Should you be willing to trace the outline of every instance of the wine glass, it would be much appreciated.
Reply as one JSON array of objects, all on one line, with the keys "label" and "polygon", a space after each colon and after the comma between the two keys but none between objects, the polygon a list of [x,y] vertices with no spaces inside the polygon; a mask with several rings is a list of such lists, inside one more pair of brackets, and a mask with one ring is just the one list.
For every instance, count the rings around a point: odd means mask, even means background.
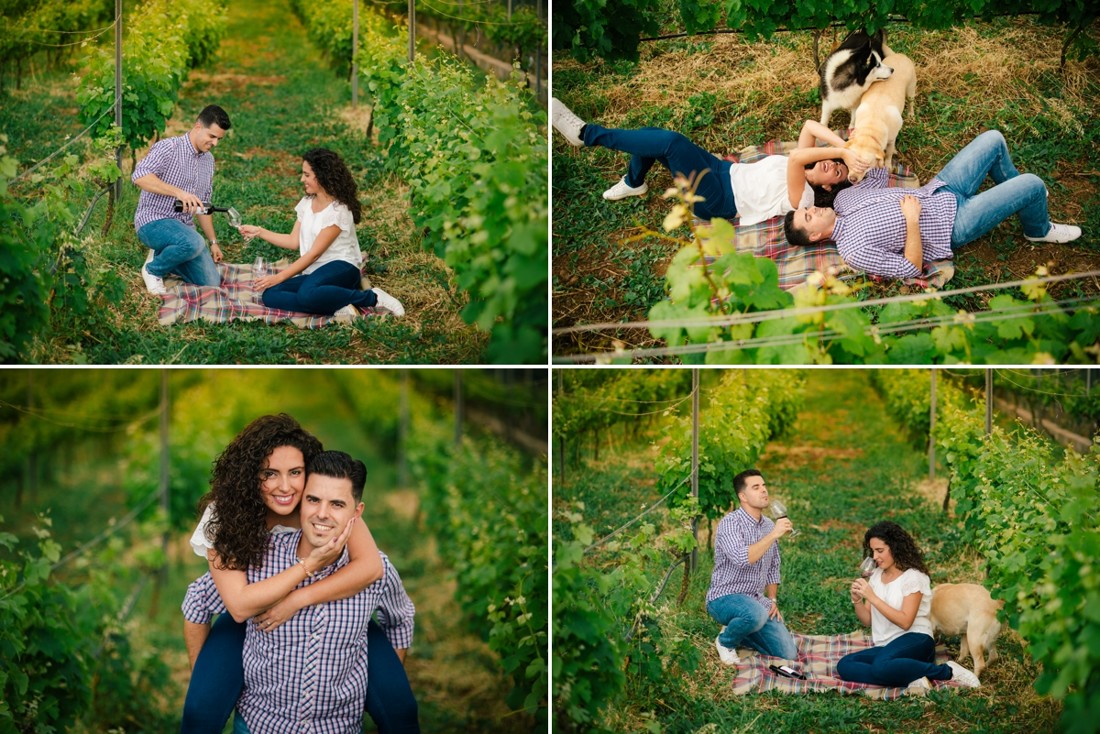
[{"label": "wine glass", "polygon": [[[784,503],[776,499],[772,499],[769,504],[774,519],[779,520],[788,516],[787,509]],[[797,536],[800,532],[796,529],[792,529],[789,535],[793,537]]]},{"label": "wine glass", "polygon": [[872,557],[865,557],[859,566],[861,576],[865,579],[869,579],[877,567],[877,564]]},{"label": "wine glass", "polygon": [[227,211],[230,221],[231,226],[235,228],[239,228],[242,222],[239,212],[234,208],[230,207]]}]

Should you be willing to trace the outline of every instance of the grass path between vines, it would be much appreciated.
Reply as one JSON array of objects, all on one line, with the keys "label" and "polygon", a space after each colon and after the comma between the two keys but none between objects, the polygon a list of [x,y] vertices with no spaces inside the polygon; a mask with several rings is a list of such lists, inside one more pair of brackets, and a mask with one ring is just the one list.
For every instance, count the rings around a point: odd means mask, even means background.
[{"label": "grass path between vines", "polygon": [[[787,501],[791,518],[802,534],[783,543],[783,580],[778,597],[789,628],[806,634],[839,634],[859,628],[845,589],[856,573],[864,530],[879,519],[892,519],[914,534],[924,551],[934,582],[982,582],[984,560],[966,546],[954,519],[941,511],[945,481],[928,482],[926,456],[892,420],[863,371],[815,370],[809,373],[803,410],[787,435],[770,443],[758,465],[768,481],[772,495]],[[1036,694],[1031,686],[1040,671],[1024,652],[1020,637],[1004,625],[997,647],[1002,657],[986,671],[980,690],[932,692],[928,697],[878,703],[858,696],[761,694],[741,697],[731,694],[732,671],[719,663],[712,643],[718,627],[705,613],[704,600],[714,560],[710,552],[703,551],[684,606],[675,607],[675,590],[665,592],[662,602],[668,604],[660,620],[666,636],[695,639],[704,661],[696,671],[685,675],[677,696],[647,694],[643,685],[628,704],[610,712],[606,724],[616,732],[642,729],[644,712],[653,711],[667,732],[829,731],[834,732],[1049,731],[1055,727],[1061,706]],[[650,501],[650,492],[629,481],[623,494],[599,504],[585,493],[586,508],[598,507],[612,527],[637,513],[638,503]],[[648,444],[625,447],[604,462],[632,474],[640,456],[652,456]],[[958,656],[959,639],[947,638],[950,657]],[[701,524],[700,544],[708,546],[706,523]]]},{"label": "grass path between vines", "polygon": [[[331,70],[286,4],[244,0],[228,5],[226,34],[213,62],[191,71],[164,136],[186,133],[201,107],[216,102],[229,112],[234,128],[216,150],[215,203],[239,209],[245,221],[288,233],[293,225],[293,207],[300,197],[300,155],[313,146],[332,147],[347,161],[359,185],[364,217],[357,231],[372,283],[401,299],[408,313],[404,319],[360,319],[349,325],[332,325],[316,330],[258,323],[159,325],[156,318],[159,299],[146,293],[139,272],[147,250],[136,238],[132,222],[138,191],[129,181],[131,159],[124,159],[124,192],[106,239],[95,237],[88,243],[86,255],[94,266],[118,272],[128,286],[122,301],[81,333],[58,332],[49,343],[38,345],[32,359],[38,363],[67,362],[173,364],[353,363],[461,364],[479,362],[487,337],[458,316],[466,301],[443,262],[422,248],[421,237],[407,214],[407,189],[399,179],[383,172],[384,157],[365,134],[369,107],[350,108],[350,84]],[[0,118],[0,125],[13,132],[10,148],[22,161],[38,160],[76,130],[76,77],[57,72],[13,95]],[[246,247],[223,215],[215,215],[215,226],[228,262],[252,262],[257,254],[285,257],[288,253],[256,241]],[[101,204],[88,231],[102,221],[105,206]]]}]

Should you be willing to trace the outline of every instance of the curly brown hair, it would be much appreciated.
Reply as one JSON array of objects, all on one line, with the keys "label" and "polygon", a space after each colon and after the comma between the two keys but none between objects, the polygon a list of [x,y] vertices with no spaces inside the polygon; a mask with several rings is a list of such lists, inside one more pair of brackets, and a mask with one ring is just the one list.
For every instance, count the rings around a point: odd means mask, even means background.
[{"label": "curly brown hair", "polygon": [[912,568],[916,569],[929,576],[929,572],[924,562],[922,553],[915,541],[900,525],[891,521],[880,521],[866,531],[863,544],[864,554],[868,557],[872,555],[869,543],[872,538],[877,538],[889,547],[896,566],[901,572]]},{"label": "curly brown hair", "polygon": [[212,501],[217,508],[207,526],[209,534],[225,568],[243,570],[262,561],[268,539],[268,529],[266,525],[267,508],[263,501],[260,474],[272,452],[279,447],[288,446],[299,449],[307,463],[324,449],[321,442],[302,427],[293,417],[283,414],[262,416],[254,420],[239,433],[216,459],[213,466],[210,491],[199,501],[200,514]]},{"label": "curly brown hair", "polygon": [[310,166],[319,184],[327,193],[346,206],[352,213],[354,223],[359,224],[361,217],[361,206],[358,199],[356,183],[348,167],[338,154],[328,149],[315,148],[306,152],[303,158]]}]

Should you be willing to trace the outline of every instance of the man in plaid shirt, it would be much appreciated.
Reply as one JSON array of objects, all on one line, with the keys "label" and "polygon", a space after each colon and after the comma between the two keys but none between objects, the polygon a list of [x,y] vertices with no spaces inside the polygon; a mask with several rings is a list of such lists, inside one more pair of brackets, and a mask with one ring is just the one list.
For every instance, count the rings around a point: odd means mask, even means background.
[{"label": "man in plaid shirt", "polygon": [[791,520],[783,517],[774,523],[761,512],[769,503],[767,486],[759,470],[749,469],[735,476],[733,482],[740,506],[723,517],[716,532],[712,580],[706,598],[707,611],[717,621],[725,626],[715,641],[721,661],[728,666],[740,662],[736,652],[737,645],[749,646],[766,655],[794,660],[797,656],[797,647],[790,633],[785,626],[777,605],[777,595],[780,578],[780,558],[777,540],[792,530]]},{"label": "man in plaid shirt", "polygon": [[[1026,240],[1037,242],[1067,243],[1081,236],[1081,228],[1049,221],[1046,186],[1035,174],[1020,174],[1013,164],[1004,137],[999,131],[989,130],[978,136],[952,159],[930,182],[918,189],[888,188],[889,173],[884,169],[872,169],[860,183],[837,194],[833,208],[803,207],[787,214],[783,226],[789,243],[800,247],[831,239],[847,264],[865,272],[891,278],[919,277],[926,262],[953,258],[953,250],[984,235],[1013,214],[1018,214]],[[979,193],[979,188],[988,176],[996,185]]]},{"label": "man in plaid shirt", "polygon": [[[411,643],[414,609],[388,559],[383,555],[384,578],[352,597],[307,607],[273,629],[263,629],[252,619],[247,624],[243,653],[244,685],[233,730],[235,734],[297,732],[324,734],[359,734],[367,696],[368,622],[376,610],[391,642],[401,655]],[[363,465],[342,452],[326,451],[313,460],[300,508],[302,531],[271,535],[263,563],[247,570],[249,584],[258,582],[284,571],[313,549],[330,542],[364,506],[361,501],[364,473],[354,471]],[[223,607],[212,581],[204,585],[208,575],[193,583],[184,604],[184,615],[192,624],[209,622],[209,612]],[[324,578],[349,562],[346,548],[336,562],[306,579],[305,585]]]},{"label": "man in plaid shirt", "polygon": [[[187,134],[158,141],[135,168],[131,179],[141,190],[134,222],[139,240],[151,249],[141,271],[147,288],[153,294],[165,294],[163,276],[175,272],[187,283],[208,286],[220,286],[220,276],[215,265],[223,258],[215,236],[211,214],[202,214],[203,204],[211,201],[214,160],[211,152],[224,137],[231,126],[227,112],[217,105],[209,105],[202,110],[191,130]],[[210,242],[209,252],[203,237],[195,229],[195,218]],[[174,208],[177,199],[183,202],[183,211],[177,213]]]}]

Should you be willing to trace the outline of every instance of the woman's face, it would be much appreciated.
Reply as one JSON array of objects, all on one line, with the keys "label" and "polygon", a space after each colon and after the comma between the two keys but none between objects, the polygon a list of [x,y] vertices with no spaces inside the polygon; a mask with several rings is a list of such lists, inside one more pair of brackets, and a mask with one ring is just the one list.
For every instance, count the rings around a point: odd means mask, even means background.
[{"label": "woman's face", "polygon": [[298,448],[291,446],[279,446],[269,455],[259,475],[262,498],[270,515],[285,516],[296,511],[304,489],[306,477],[304,456]]},{"label": "woman's face", "polygon": [[300,179],[304,187],[306,195],[316,195],[325,191],[319,183],[313,170],[309,163],[303,160],[302,165],[302,173]]},{"label": "woman's face", "polygon": [[848,171],[847,167],[844,163],[831,160],[823,160],[818,162],[810,169],[806,170],[806,179],[810,184],[825,187],[829,190],[835,185],[847,179]]},{"label": "woman's face", "polygon": [[879,568],[885,571],[893,567],[895,563],[890,548],[885,542],[878,538],[872,537],[868,543],[872,551],[872,555]]}]

